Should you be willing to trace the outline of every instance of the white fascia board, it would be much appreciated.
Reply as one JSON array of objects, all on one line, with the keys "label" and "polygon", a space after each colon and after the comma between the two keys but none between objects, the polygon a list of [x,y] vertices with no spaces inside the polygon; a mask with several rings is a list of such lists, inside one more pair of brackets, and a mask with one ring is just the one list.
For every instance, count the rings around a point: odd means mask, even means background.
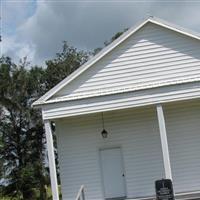
[{"label": "white fascia board", "polygon": [[146,24],[149,22],[174,31],[190,37],[195,39],[200,40],[199,34],[195,34],[190,31],[184,31],[184,29],[173,24],[171,24],[163,20],[154,17],[150,17],[138,25],[135,26],[131,28],[123,34],[117,39],[109,45],[100,51],[97,55],[92,58],[79,68],[70,75],[63,80],[36,101],[31,105],[33,106],[37,106],[49,103],[45,102],[64,87],[81,74],[106,55],[116,47],[140,29]]},{"label": "white fascia board", "polygon": [[196,83],[189,83],[180,85],[168,86],[161,88],[148,89],[148,90],[133,92],[118,94],[99,97],[95,98],[83,99],[72,101],[59,102],[50,104],[46,104],[42,106],[43,115],[43,119],[55,119],[67,117],[96,113],[117,110],[139,107],[150,105],[154,105],[164,103],[187,100],[200,99],[200,82]]},{"label": "white fascia board", "polygon": [[155,24],[168,29],[176,32],[190,37],[195,39],[200,40],[200,34],[197,32],[195,32],[193,31],[182,27],[166,21],[158,18],[152,17],[154,18],[149,18],[148,21]]}]

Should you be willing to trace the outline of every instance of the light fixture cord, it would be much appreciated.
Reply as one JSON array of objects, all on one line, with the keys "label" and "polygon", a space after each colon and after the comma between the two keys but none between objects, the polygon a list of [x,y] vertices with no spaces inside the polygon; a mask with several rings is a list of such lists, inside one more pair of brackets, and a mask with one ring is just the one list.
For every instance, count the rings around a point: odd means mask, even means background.
[{"label": "light fixture cord", "polygon": [[104,116],[102,111],[102,124],[104,130]]}]

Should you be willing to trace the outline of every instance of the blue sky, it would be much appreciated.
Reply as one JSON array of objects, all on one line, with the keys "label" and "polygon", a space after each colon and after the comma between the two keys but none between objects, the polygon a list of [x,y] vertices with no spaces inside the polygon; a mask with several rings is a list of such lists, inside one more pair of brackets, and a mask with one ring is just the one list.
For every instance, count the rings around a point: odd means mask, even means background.
[{"label": "blue sky", "polygon": [[142,0],[138,1],[130,0],[121,1],[111,0],[78,1],[58,0],[1,0],[1,29],[3,41],[1,43],[1,55],[8,55],[18,62],[20,58],[27,56],[29,60],[34,64],[44,65],[45,60],[53,58],[57,52],[61,50],[62,41],[68,41],[68,43],[80,49],[89,50],[102,46],[104,41],[112,37],[113,34],[126,28],[133,26],[139,21],[145,18],[149,15],[153,15],[183,27],[191,29],[200,33],[200,0],[192,0],[188,1],[180,0]]},{"label": "blue sky", "polygon": [[11,36],[15,34],[16,34],[16,30],[21,23],[22,25],[25,21],[25,20],[34,15],[35,12],[37,7],[37,3],[36,0],[23,1],[15,1],[3,0],[2,3],[2,15],[1,13],[2,21],[2,34],[4,35]]}]

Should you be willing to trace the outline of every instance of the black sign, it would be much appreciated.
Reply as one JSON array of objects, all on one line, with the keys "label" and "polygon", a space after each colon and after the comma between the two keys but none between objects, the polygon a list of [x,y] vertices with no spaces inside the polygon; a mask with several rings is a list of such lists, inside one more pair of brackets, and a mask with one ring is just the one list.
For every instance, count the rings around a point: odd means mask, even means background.
[{"label": "black sign", "polygon": [[157,200],[175,200],[174,195],[172,181],[169,179],[163,179],[161,180],[157,180],[155,183],[156,194]]}]

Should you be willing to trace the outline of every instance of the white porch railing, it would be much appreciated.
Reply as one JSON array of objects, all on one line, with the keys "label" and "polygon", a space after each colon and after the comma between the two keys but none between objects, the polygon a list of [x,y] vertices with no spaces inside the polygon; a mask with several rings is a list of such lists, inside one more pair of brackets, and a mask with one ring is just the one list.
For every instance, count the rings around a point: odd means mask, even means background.
[{"label": "white porch railing", "polygon": [[81,186],[76,197],[76,200],[85,200],[85,194],[84,189],[84,185],[81,185]]}]

